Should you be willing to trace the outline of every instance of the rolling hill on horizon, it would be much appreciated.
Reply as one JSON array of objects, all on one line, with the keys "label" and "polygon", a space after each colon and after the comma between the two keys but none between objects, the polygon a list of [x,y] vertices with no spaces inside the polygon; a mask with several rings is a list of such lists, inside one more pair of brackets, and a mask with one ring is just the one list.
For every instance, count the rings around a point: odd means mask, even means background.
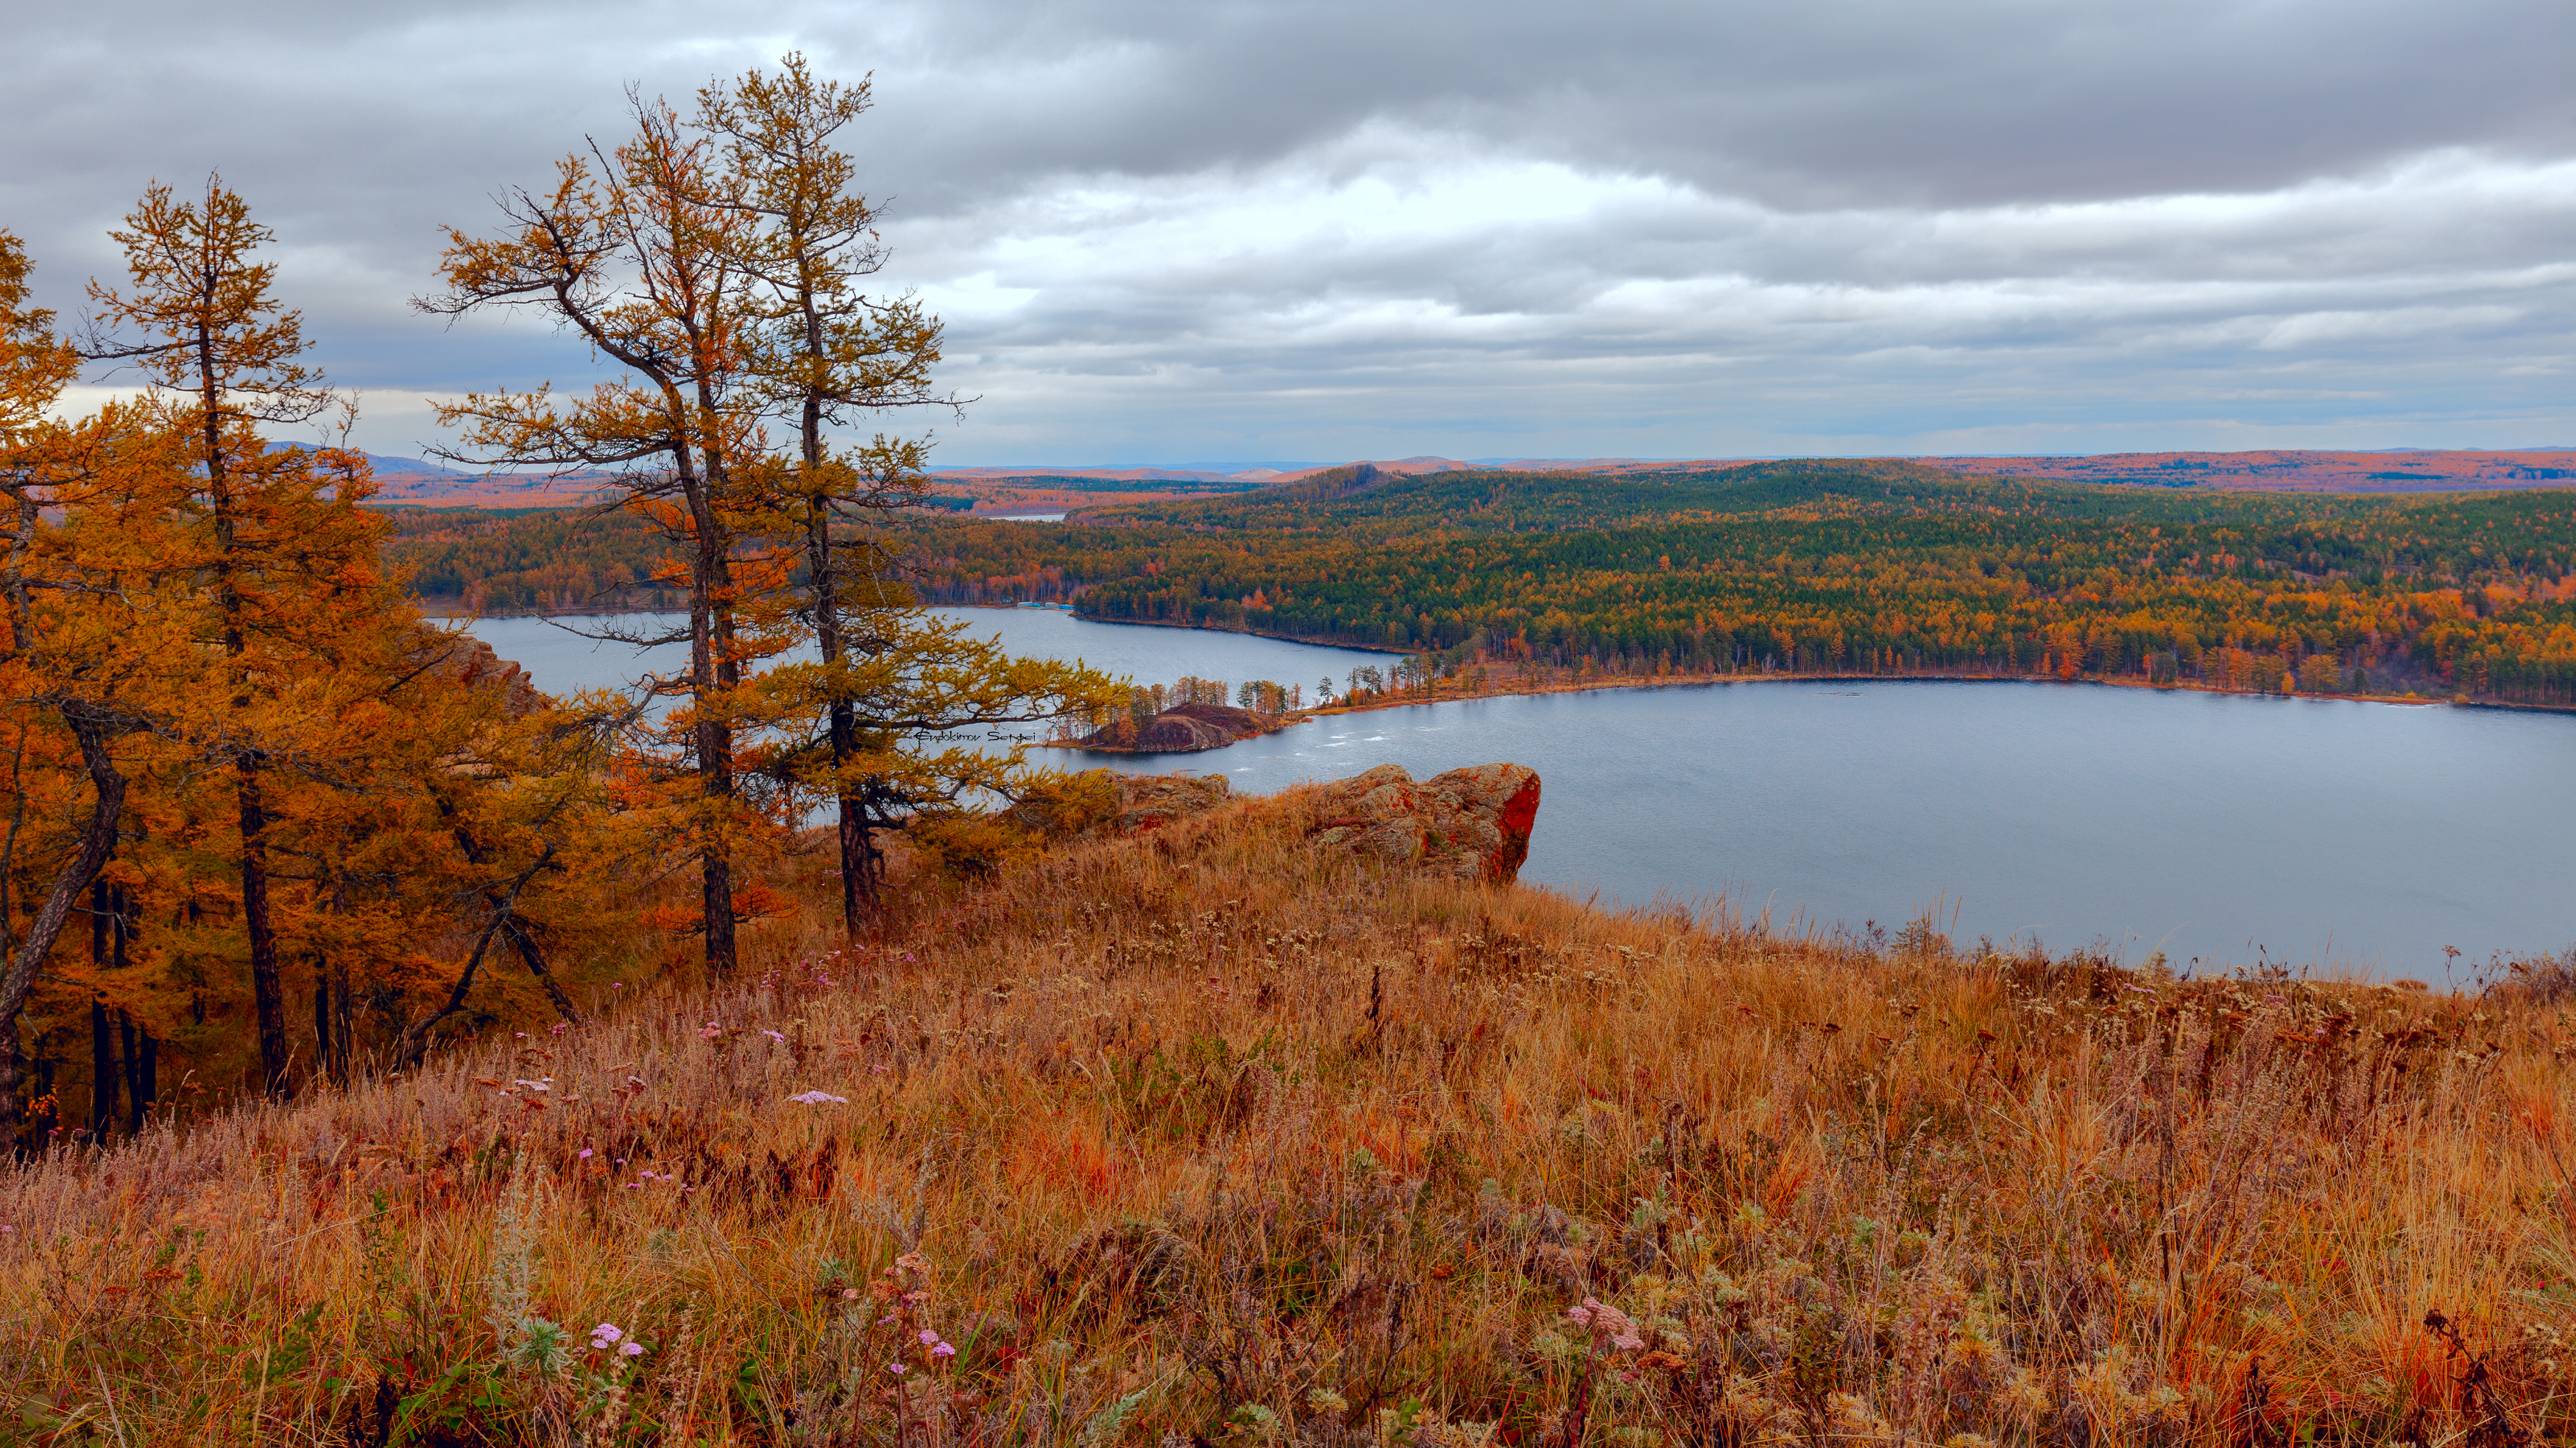
[{"label": "rolling hill on horizon", "polygon": [[[2170,487],[2199,486],[2243,491],[2401,493],[2564,487],[2576,482],[2576,446],[2506,450],[2446,449],[2180,451],[2077,455],[1911,456],[1886,458],[1973,477]],[[1365,461],[1382,474],[1402,476],[1498,471],[1611,477],[1704,471],[1784,458],[1639,459],[1635,458],[1468,460],[1421,455],[1287,468],[1251,467],[1235,472],[1144,466],[977,465],[933,470],[933,492],[967,499],[977,516],[1069,511],[1114,502],[1151,502],[1238,494],[1299,481]],[[472,473],[424,461],[371,454],[383,504],[491,508],[568,506],[595,500],[604,474]]]}]

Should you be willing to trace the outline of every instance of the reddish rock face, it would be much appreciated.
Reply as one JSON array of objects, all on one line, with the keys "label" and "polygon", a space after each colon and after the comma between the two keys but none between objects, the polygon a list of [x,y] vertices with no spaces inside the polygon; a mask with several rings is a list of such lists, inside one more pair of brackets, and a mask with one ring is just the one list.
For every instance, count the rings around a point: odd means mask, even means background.
[{"label": "reddish rock face", "polygon": [[524,718],[542,708],[546,702],[519,664],[500,659],[487,642],[462,633],[439,632],[426,637],[415,656],[428,663],[427,674],[447,678],[471,690],[498,690],[506,714],[513,719]]},{"label": "reddish rock face", "polygon": [[1454,878],[1510,883],[1524,862],[1540,798],[1540,776],[1522,765],[1499,763],[1453,770],[1417,784],[1401,766],[1384,765],[1326,787],[1314,838],[1317,843]]}]

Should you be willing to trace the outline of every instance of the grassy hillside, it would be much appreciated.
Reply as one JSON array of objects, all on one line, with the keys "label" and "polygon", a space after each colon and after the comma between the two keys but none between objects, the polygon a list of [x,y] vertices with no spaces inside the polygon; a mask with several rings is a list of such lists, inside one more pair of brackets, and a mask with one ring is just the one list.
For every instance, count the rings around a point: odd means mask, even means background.
[{"label": "grassy hillside", "polygon": [[1391,877],[1303,846],[1312,804],[1295,794],[1027,862],[973,888],[910,879],[894,932],[856,952],[772,926],[757,977],[713,995],[669,985],[607,1017],[296,1105],[211,1117],[97,1154],[68,1149],[0,1176],[0,1435],[38,1442],[1468,1445],[2447,1441],[2501,1411],[2517,1431],[2567,1429],[2576,1280],[2566,966],[2542,964],[2473,999],[2281,979],[2189,982],[2078,957],[1952,948],[1921,924],[1888,938],[1794,939],[1669,913],[1603,917],[1546,892]]}]

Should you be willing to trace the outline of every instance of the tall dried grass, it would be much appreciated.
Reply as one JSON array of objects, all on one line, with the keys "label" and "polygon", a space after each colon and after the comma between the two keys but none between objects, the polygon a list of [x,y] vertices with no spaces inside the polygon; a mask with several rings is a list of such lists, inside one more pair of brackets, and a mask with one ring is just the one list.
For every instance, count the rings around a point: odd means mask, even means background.
[{"label": "tall dried grass", "polygon": [[105,1152],[58,1154],[0,1177],[0,1438],[115,1443],[558,1443],[1459,1445],[2419,1441],[2566,1427],[2576,1295],[2564,1005],[2544,974],[2470,999],[2294,981],[2181,981],[2092,958],[1954,951],[1922,924],[1889,946],[1654,913],[1607,916],[1537,889],[1488,889],[1386,874],[1306,849],[1307,797],[1292,792],[1127,840],[1079,846],[920,902],[885,942],[846,954],[782,935],[764,975],[723,993],[666,990],[562,1035],[493,1043],[428,1070],[296,1104],[208,1116]]}]

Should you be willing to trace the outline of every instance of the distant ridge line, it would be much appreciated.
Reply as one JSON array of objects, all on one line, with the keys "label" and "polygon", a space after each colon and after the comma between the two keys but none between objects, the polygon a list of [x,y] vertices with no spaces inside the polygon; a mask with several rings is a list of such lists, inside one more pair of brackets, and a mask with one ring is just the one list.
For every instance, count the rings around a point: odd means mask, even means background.
[{"label": "distant ridge line", "polygon": [[[2405,493],[2576,486],[2576,445],[2513,449],[2419,449],[2183,451],[2047,455],[1881,455],[1889,458],[1979,476],[2090,483],[2214,487],[2262,491]],[[1514,471],[1606,476],[1701,470],[1799,458],[1789,455],[1664,459],[1625,458],[1469,460],[1420,455],[1279,468],[1260,466],[1229,472],[1187,468],[984,465],[934,469],[930,480],[937,493],[974,493],[977,513],[989,514],[1038,503],[1061,508],[1069,499],[1027,499],[1050,479],[1062,483],[1123,483],[1126,500],[1142,501],[1167,483],[1175,496],[1293,484],[1335,470],[1366,466],[1382,477],[1456,471]],[[471,473],[413,460],[370,455],[380,487],[375,502],[386,505],[501,508],[576,506],[599,498],[605,474]]]},{"label": "distant ridge line", "polygon": [[[2517,449],[2431,449],[2182,451],[2047,455],[1883,455],[1971,475],[2091,482],[2187,484],[2273,491],[2433,491],[2576,485],[2576,446]],[[938,470],[935,481],[998,483],[1037,478],[1251,483],[1266,486],[1295,482],[1333,470],[1366,464],[1382,474],[1405,475],[1453,471],[1518,471],[1608,475],[1688,471],[1798,458],[1792,455],[1659,459],[1626,458],[1470,460],[1421,455],[1391,460],[1362,460],[1289,469],[1258,468],[1230,474],[1141,468],[979,467]]]}]

